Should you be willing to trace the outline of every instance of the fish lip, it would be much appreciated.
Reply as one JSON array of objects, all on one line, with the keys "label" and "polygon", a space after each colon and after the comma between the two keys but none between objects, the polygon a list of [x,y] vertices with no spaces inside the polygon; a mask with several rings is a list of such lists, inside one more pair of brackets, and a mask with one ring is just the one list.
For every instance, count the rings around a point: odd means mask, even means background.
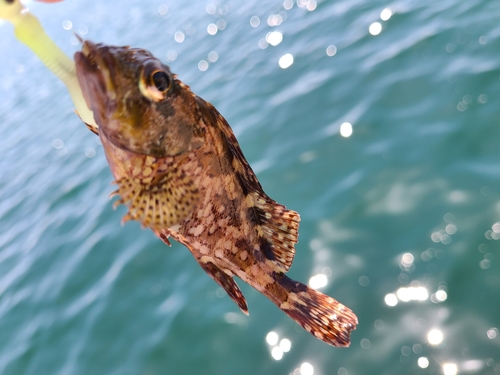
[{"label": "fish lip", "polygon": [[88,107],[95,112],[99,108],[92,108],[92,103],[100,103],[99,107],[104,107],[108,100],[116,100],[116,86],[110,70],[114,68],[114,61],[108,47],[100,44],[96,44],[85,39],[82,43],[82,50],[75,53],[74,57],[76,66],[76,71],[78,80],[81,87],[84,98]]},{"label": "fish lip", "polygon": [[90,110],[95,111],[92,105],[93,101],[92,99],[97,96],[100,98],[107,97],[106,86],[102,72],[94,59],[95,44],[88,41],[83,41],[82,51],[78,51],[74,55],[77,77],[87,106]]}]

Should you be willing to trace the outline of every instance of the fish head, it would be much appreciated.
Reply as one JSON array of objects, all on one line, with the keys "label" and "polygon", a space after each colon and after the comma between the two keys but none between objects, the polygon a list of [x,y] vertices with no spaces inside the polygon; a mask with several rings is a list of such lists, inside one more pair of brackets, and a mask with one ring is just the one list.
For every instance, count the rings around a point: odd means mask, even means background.
[{"label": "fish head", "polygon": [[87,106],[93,111],[95,120],[99,126],[99,132],[117,147],[138,154],[159,157],[175,156],[197,149],[203,142],[203,131],[195,97],[187,86],[182,83],[171,71],[148,51],[139,48],[117,47],[83,41],[82,51],[75,53],[77,75]]}]

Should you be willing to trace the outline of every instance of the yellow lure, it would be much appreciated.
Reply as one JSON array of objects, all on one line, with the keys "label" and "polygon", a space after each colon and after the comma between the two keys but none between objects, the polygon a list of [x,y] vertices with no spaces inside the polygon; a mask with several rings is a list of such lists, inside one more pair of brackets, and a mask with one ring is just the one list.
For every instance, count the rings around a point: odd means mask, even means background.
[{"label": "yellow lure", "polygon": [[59,48],[45,32],[39,20],[22,4],[20,0],[0,0],[0,18],[8,21],[12,23],[14,27],[15,37],[33,51],[46,66],[66,85],[79,116],[91,128],[97,130],[98,126],[95,122],[92,111],[87,106],[83,97],[78,81],[74,62],[66,55]]}]

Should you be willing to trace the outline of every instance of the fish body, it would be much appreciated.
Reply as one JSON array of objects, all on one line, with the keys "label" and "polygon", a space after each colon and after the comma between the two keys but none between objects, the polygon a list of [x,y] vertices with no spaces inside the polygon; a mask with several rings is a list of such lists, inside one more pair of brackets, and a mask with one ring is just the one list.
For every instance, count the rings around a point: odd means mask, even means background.
[{"label": "fish body", "polygon": [[123,220],[137,220],[150,229],[166,243],[172,238],[186,246],[201,266],[228,294],[245,314],[249,314],[245,298],[234,280],[235,275],[262,293],[305,329],[324,342],[336,346],[349,346],[350,332],[356,327],[357,319],[352,311],[334,299],[285,276],[292,263],[298,238],[299,214],[276,202],[266,195],[244,156],[228,123],[212,105],[194,94],[164,65],[148,51],[126,47],[114,47],[85,41],[81,52],[75,54],[78,78],[89,109],[93,111],[106,156],[118,188],[114,194],[121,196],[115,204],[125,204],[129,209]]}]

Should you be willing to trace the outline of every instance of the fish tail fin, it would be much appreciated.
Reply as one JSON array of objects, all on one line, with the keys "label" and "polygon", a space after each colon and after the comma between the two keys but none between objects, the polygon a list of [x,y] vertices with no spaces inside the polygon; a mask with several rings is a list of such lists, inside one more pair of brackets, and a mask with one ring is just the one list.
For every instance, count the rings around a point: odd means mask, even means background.
[{"label": "fish tail fin", "polygon": [[351,330],[355,329],[358,322],[356,315],[348,308],[334,299],[303,284],[295,281],[284,275],[275,279],[279,287],[274,289],[274,295],[270,297],[278,306],[278,307],[307,331],[319,339],[333,346],[349,346],[350,342],[350,334]]}]

